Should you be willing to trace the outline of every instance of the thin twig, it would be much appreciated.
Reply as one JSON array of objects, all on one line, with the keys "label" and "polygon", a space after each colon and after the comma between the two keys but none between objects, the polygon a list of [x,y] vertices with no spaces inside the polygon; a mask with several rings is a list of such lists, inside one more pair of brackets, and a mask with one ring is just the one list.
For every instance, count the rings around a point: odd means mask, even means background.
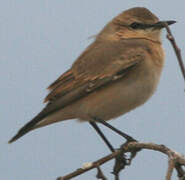
[{"label": "thin twig", "polygon": [[183,61],[181,54],[181,51],[179,47],[178,47],[176,42],[174,36],[173,36],[171,31],[170,28],[169,28],[167,23],[164,23],[165,27],[167,31],[167,38],[171,43],[174,49],[175,53],[176,54],[179,65],[184,79],[185,81],[185,69]]},{"label": "thin twig", "polygon": [[[185,172],[181,165],[182,164],[176,163],[175,166],[177,173],[177,174],[180,180],[181,177],[181,179],[185,180],[185,176]],[[184,179],[183,179],[183,178],[184,178]]]},{"label": "thin twig", "polygon": [[97,168],[97,175],[96,176],[98,179],[107,180],[107,179],[103,173],[100,167],[98,165]]},{"label": "thin twig", "polygon": [[169,159],[168,164],[168,168],[166,176],[166,180],[171,180],[172,174],[175,166],[174,165],[174,161],[171,159]]},{"label": "thin twig", "polygon": [[115,180],[119,180],[119,175],[120,171],[124,169],[127,164],[127,160],[124,154],[124,150],[122,148],[120,152],[115,158],[115,162],[112,174],[114,174],[115,178]]}]

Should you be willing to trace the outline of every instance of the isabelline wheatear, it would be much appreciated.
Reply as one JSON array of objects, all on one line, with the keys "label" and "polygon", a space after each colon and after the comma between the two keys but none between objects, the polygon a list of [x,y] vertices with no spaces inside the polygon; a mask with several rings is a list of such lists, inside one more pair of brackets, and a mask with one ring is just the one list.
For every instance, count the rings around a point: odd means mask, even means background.
[{"label": "isabelline wheatear", "polygon": [[140,7],[136,7],[123,12],[111,20],[96,37],[93,43],[79,56],[70,69],[63,74],[53,83],[49,86],[50,94],[44,99],[47,103],[46,107],[35,117],[18,131],[18,132],[9,142],[11,143],[27,133],[35,129],[54,123],[71,119],[78,119],[81,121],[89,121],[91,125],[100,122],[107,125],[105,121],[115,118],[128,112],[145,103],[152,95],[155,91],[159,81],[164,62],[164,52],[162,46],[160,35],[165,22],[170,25],[176,22],[174,21],[161,21],[152,13],[148,9]]}]

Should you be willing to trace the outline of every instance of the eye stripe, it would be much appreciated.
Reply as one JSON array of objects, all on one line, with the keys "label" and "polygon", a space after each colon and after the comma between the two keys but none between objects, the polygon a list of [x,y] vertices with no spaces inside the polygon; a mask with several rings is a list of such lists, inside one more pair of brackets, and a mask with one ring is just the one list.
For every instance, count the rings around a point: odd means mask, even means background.
[{"label": "eye stripe", "polygon": [[153,25],[149,24],[144,24],[136,22],[133,22],[133,23],[129,25],[132,29],[145,29],[153,27]]},{"label": "eye stripe", "polygon": [[131,24],[130,23],[130,27],[134,29],[140,29],[141,28],[141,24],[136,22],[135,22]]}]

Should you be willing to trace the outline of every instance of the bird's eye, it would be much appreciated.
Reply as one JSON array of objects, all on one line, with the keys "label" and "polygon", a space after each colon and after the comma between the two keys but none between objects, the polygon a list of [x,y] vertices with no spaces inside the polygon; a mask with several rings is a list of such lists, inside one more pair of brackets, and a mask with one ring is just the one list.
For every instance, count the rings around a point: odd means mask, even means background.
[{"label": "bird's eye", "polygon": [[130,23],[130,27],[133,29],[137,29],[141,28],[142,24],[135,22],[131,24]]}]

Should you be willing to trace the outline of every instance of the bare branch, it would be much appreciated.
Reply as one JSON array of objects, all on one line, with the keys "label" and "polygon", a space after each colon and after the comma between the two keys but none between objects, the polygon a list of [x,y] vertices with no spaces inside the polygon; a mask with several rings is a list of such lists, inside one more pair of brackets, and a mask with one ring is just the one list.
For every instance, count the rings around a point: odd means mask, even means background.
[{"label": "bare branch", "polygon": [[[131,142],[126,144],[116,151],[94,162],[88,167],[84,168],[80,168],[75,171],[57,179],[58,180],[68,180],[73,178],[90,170],[96,168],[101,165],[115,158],[121,154],[119,153],[125,152],[123,153],[132,152],[145,149],[150,150],[157,151],[167,155],[169,159],[169,160],[173,161],[174,165],[174,167],[176,167],[175,164],[179,164],[181,166],[185,166],[185,158],[182,154],[178,153],[171,149],[163,145],[160,145],[152,143],[133,142]],[[171,165],[170,168],[171,170]],[[181,176],[182,178],[182,173]],[[170,174],[169,175],[170,177]],[[184,177],[184,174],[183,175]]]},{"label": "bare branch", "polygon": [[98,179],[107,180],[107,179],[103,173],[100,167],[98,165],[97,170],[97,175],[96,176]]},{"label": "bare branch", "polygon": [[172,175],[174,168],[174,161],[171,159],[169,159],[168,164],[168,168],[166,176],[166,180],[171,180]]},{"label": "bare branch", "polygon": [[180,180],[185,180],[185,172],[181,165],[178,163],[176,163],[175,166],[179,179]]},{"label": "bare branch", "polygon": [[179,47],[178,47],[176,42],[174,36],[173,36],[171,31],[170,28],[169,28],[167,23],[163,23],[165,24],[165,27],[167,31],[167,38],[171,43],[174,49],[178,62],[184,79],[185,81],[185,69],[181,54],[181,51]]}]

